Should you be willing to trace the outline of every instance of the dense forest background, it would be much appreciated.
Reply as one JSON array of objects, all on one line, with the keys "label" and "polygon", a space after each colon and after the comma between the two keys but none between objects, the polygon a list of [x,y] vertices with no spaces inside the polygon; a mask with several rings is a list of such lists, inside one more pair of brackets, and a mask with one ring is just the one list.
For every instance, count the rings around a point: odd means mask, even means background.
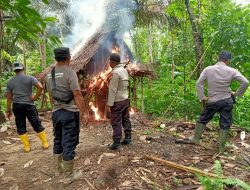
[{"label": "dense forest background", "polygon": [[[201,110],[201,106],[196,96],[195,83],[203,68],[216,63],[220,50],[226,50],[231,51],[233,55],[231,66],[237,69],[250,80],[250,3],[239,4],[232,0],[130,0],[126,2],[118,1],[119,6],[115,6],[115,1],[102,1],[92,1],[105,5],[106,19],[114,19],[114,30],[123,24],[119,21],[129,19],[123,16],[124,10],[134,15],[130,20],[131,27],[126,28],[125,35],[137,61],[143,63],[152,63],[157,76],[155,80],[145,79],[138,81],[138,98],[136,103],[140,110],[154,117],[161,117],[169,119],[195,121]],[[68,40],[67,36],[72,35],[74,26],[75,16],[68,11],[75,1],[57,0],[38,0],[34,1],[24,0],[1,0],[0,5],[0,44],[1,48],[0,59],[0,82],[1,110],[5,111],[5,104],[4,93],[7,81],[13,74],[11,70],[11,63],[15,60],[22,61],[26,67],[26,74],[35,75],[53,63],[53,49],[64,44]],[[245,95],[237,100],[234,111],[234,124],[246,128],[250,128],[250,90],[248,89]],[[235,82],[231,89],[236,90],[239,85]],[[81,2],[89,5],[90,1],[84,0]],[[98,15],[99,11],[92,11],[94,15]],[[124,8],[115,11],[120,5]],[[143,101],[140,95],[143,91]],[[98,18],[91,21],[97,22]]]}]

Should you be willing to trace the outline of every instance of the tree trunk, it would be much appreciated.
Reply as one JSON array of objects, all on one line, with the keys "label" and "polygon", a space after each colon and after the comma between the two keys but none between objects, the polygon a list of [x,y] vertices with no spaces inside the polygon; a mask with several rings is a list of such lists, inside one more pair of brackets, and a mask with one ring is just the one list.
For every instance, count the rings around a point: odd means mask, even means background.
[{"label": "tree trunk", "polygon": [[141,109],[142,113],[145,113],[144,98],[144,94],[143,87],[144,89],[143,82],[143,77],[141,77]]},{"label": "tree trunk", "polygon": [[202,61],[203,49],[203,40],[202,35],[199,29],[198,25],[195,21],[194,15],[189,3],[189,0],[185,0],[186,7],[188,15],[189,15],[189,19],[191,24],[193,37],[194,39],[195,50],[196,60],[197,66],[198,64],[197,71],[197,76],[199,76],[204,67],[203,60]]},{"label": "tree trunk", "polygon": [[43,34],[42,39],[39,44],[40,45],[40,49],[41,63],[41,67],[43,71],[46,67],[46,36],[44,31]]},{"label": "tree trunk", "polygon": [[171,44],[172,52],[171,51],[172,55],[172,84],[174,81],[174,77],[175,67],[174,52],[174,41],[173,30],[171,33],[172,38],[170,39],[172,40]]},{"label": "tree trunk", "polygon": [[133,96],[134,107],[137,109],[138,108],[137,105],[137,80],[135,76],[133,79],[133,92],[132,96]]},{"label": "tree trunk", "polygon": [[[1,78],[4,76],[2,75],[3,71],[3,65],[2,50],[4,49],[3,46],[4,29],[3,20],[3,12],[4,11],[0,10],[0,78]],[[0,101],[0,124],[6,121],[5,117],[2,111],[2,102]],[[2,99],[3,94],[2,89],[2,85],[1,81],[3,80],[0,80],[0,95],[1,99],[0,99],[1,101]]]},{"label": "tree trunk", "polygon": [[[153,43],[152,28],[152,24],[149,24],[148,31],[148,48],[149,62],[152,63],[154,62],[153,55]],[[149,77],[147,80],[148,80],[148,87],[149,89],[152,85],[152,81]]]},{"label": "tree trunk", "polygon": [[27,73],[27,69],[26,56],[26,47],[25,42],[22,43],[23,47],[23,57],[24,71],[26,75]]},{"label": "tree trunk", "polygon": [[152,30],[152,26],[153,25],[149,24],[148,31],[148,48],[149,58],[149,62],[153,63],[154,59],[153,61],[153,43]]}]

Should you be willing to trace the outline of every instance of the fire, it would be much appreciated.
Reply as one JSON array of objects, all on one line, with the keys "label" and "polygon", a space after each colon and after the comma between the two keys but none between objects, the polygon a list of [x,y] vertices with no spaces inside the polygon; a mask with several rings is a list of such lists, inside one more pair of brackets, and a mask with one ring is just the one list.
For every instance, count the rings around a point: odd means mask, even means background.
[{"label": "fire", "polygon": [[100,77],[104,79],[107,79],[107,75],[112,71],[112,69],[109,65],[109,68],[100,74]]},{"label": "fire", "polygon": [[130,115],[136,114],[135,113],[135,112],[133,108],[130,108],[130,113],[129,111]]},{"label": "fire", "polygon": [[115,46],[114,48],[113,46],[112,53],[120,53],[120,48],[119,48]]},{"label": "fire", "polygon": [[135,63],[129,64],[128,68],[131,69],[135,69],[135,70],[139,69],[138,65],[135,61]]},{"label": "fire", "polygon": [[110,66],[109,68],[101,73],[97,76],[93,78],[93,81],[89,87],[91,88],[95,86],[96,84],[100,84],[100,89],[103,87],[108,78],[109,73],[113,70],[112,69]]},{"label": "fire", "polygon": [[89,106],[91,106],[92,111],[93,111],[95,116],[95,120],[101,120],[101,119],[98,113],[98,108],[95,107],[91,101],[89,104]]}]

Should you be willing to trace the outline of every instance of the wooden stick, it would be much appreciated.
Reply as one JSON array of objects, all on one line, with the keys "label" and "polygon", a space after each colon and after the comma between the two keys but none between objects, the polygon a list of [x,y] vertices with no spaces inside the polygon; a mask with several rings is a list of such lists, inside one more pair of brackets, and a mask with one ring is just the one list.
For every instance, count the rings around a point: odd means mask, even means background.
[{"label": "wooden stick", "polygon": [[141,107],[142,113],[145,113],[144,100],[144,93],[143,88],[144,90],[143,81],[143,77],[141,77]]},{"label": "wooden stick", "polygon": [[162,187],[157,183],[156,182],[149,179],[145,176],[141,176],[134,168],[133,170],[138,177],[139,177],[145,182],[150,185],[153,185],[159,188],[160,189],[162,189]]},{"label": "wooden stick", "polygon": [[144,156],[146,159],[161,163],[165,163],[164,164],[173,168],[174,168],[188,172],[196,174],[196,173],[201,175],[203,176],[207,176],[217,178],[224,178],[212,173],[207,173],[203,171],[196,168],[190,167],[189,167],[182,165],[169,161],[165,160],[155,157],[147,156],[148,155]]},{"label": "wooden stick", "polygon": [[91,189],[96,190],[96,189],[93,184],[89,183],[91,182],[85,178],[84,179]]}]

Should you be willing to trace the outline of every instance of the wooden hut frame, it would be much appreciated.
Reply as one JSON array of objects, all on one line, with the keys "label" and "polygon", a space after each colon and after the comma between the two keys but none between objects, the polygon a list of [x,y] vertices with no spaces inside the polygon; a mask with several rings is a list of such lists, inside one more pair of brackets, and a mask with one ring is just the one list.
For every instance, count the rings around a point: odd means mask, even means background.
[{"label": "wooden hut frame", "polygon": [[[71,61],[70,68],[74,70],[77,73],[79,80],[83,97],[85,102],[85,106],[89,106],[90,101],[96,107],[98,107],[99,113],[102,119],[106,119],[106,104],[108,92],[108,80],[102,81],[101,75],[104,71],[109,69],[109,58],[113,50],[118,50],[121,56],[121,61],[128,64],[127,69],[134,82],[132,93],[129,93],[135,102],[137,102],[136,89],[137,83],[135,82],[140,80],[140,78],[147,77],[154,77],[152,70],[152,68],[150,68],[145,65],[141,65],[133,64],[133,57],[132,53],[122,38],[118,36],[115,32],[109,32],[107,33],[98,33],[94,34],[86,44],[73,56]],[[38,75],[38,79],[42,79],[50,71],[53,66],[51,66]],[[46,97],[44,97],[43,102],[42,107],[46,102]],[[96,80],[96,84],[95,82],[93,86],[93,80]],[[94,114],[90,112],[90,116]],[[131,62],[130,64],[127,63]]]}]

